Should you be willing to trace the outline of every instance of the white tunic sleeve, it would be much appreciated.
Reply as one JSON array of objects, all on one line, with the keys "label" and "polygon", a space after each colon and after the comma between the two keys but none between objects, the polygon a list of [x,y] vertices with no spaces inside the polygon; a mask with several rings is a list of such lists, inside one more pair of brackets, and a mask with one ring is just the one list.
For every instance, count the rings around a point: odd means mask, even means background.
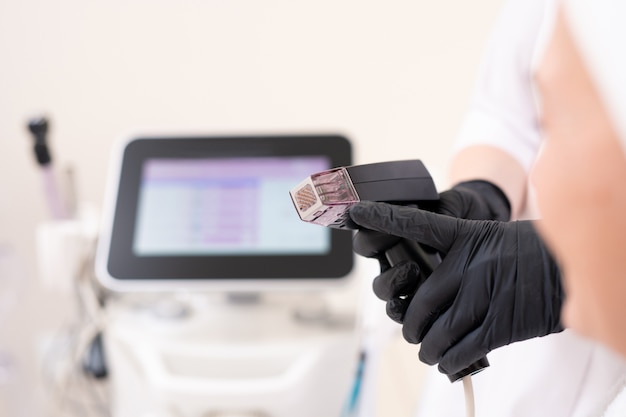
[{"label": "white tunic sleeve", "polygon": [[470,107],[463,122],[454,147],[455,152],[473,145],[490,145],[505,151],[517,160],[528,172],[537,155],[541,142],[531,76],[533,62],[540,44],[543,40],[542,31],[545,21],[551,21],[547,0],[509,0],[505,4],[493,30],[482,60]]}]

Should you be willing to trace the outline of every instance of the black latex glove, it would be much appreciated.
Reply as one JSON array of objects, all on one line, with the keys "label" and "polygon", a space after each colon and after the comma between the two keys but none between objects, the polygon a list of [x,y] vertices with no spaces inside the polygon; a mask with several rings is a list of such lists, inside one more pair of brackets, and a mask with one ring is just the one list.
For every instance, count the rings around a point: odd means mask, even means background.
[{"label": "black latex glove", "polygon": [[[353,222],[364,228],[412,240],[433,248],[442,255],[442,262],[418,289],[415,263],[406,263],[403,272],[389,276],[381,275],[374,280],[374,291],[378,297],[388,302],[388,308],[399,307],[391,315],[403,323],[403,337],[411,343],[421,343],[419,359],[430,365],[439,363],[439,370],[446,374],[456,373],[496,348],[510,343],[561,331],[560,312],[564,296],[558,267],[537,234],[531,221],[507,222],[467,220],[459,219],[409,207],[362,201],[351,208],[350,215]],[[357,239],[354,251],[365,256],[372,256],[369,247],[362,248]]]},{"label": "black latex glove", "polygon": [[421,208],[438,213],[466,219],[487,220],[497,220],[506,221],[510,220],[510,205],[506,196],[500,188],[490,182],[481,180],[475,180],[460,183],[451,188],[439,194],[439,200],[434,202],[429,202],[421,206]]}]

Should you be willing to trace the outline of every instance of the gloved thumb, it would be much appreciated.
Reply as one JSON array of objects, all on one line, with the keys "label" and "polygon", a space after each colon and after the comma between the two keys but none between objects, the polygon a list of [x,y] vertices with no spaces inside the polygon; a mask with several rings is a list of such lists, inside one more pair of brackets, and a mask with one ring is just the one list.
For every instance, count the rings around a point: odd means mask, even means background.
[{"label": "gloved thumb", "polygon": [[455,240],[462,220],[448,216],[438,214],[415,208],[378,202],[362,201],[351,207],[349,213],[351,220],[358,225],[364,228],[393,235],[412,240],[431,247],[440,252],[446,253]]}]

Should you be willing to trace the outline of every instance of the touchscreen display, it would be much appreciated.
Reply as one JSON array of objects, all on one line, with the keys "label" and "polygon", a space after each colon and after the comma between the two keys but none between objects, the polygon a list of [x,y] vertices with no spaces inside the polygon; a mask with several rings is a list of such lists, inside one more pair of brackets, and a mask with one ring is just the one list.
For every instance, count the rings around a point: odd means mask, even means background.
[{"label": "touchscreen display", "polygon": [[142,290],[153,288],[179,288],[184,285],[232,291],[258,289],[271,282],[286,289],[294,279],[311,288],[346,277],[353,268],[352,233],[302,222],[295,211],[288,191],[313,173],[351,164],[351,144],[341,135],[260,135],[256,136],[136,137],[122,142],[115,159],[103,217],[96,264],[97,275],[106,288]]},{"label": "touchscreen display", "polygon": [[262,157],[192,158],[151,158],[144,161],[141,171],[137,209],[132,249],[136,256],[172,256],[323,255],[331,250],[331,237],[329,228],[313,226],[303,222],[296,216],[288,192],[291,187],[312,173],[331,168],[331,160],[327,156],[303,155],[297,156]]}]

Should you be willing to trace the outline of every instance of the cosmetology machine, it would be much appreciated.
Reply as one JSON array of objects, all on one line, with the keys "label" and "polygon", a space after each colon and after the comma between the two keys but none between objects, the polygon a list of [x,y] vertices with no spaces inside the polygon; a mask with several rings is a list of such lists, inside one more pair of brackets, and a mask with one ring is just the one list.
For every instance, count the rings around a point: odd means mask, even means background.
[{"label": "cosmetology machine", "polygon": [[295,214],[287,192],[306,175],[351,163],[351,146],[345,138],[331,135],[307,136],[248,137],[139,137],[123,142],[113,157],[96,258],[96,274],[100,284],[112,294],[107,299],[103,336],[110,385],[113,417],[337,417],[351,415],[354,381],[358,369],[361,344],[357,301],[350,283],[355,272],[350,233],[302,223]]}]

